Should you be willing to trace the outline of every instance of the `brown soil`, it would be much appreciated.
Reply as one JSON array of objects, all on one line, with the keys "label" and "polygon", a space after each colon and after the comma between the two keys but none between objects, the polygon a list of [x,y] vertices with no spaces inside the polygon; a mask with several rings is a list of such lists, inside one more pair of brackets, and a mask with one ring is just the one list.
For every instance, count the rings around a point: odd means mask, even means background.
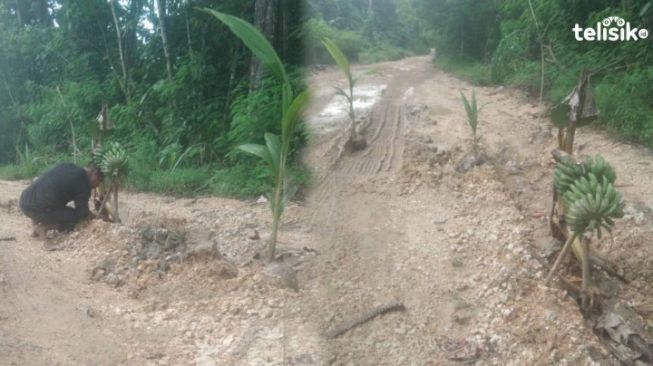
[{"label": "brown soil", "polygon": [[[471,154],[472,143],[458,91],[470,94],[472,86],[432,67],[426,56],[356,68],[356,74],[372,71],[361,78],[361,87],[386,87],[381,97],[368,112],[361,110],[360,127],[368,146],[360,151],[345,150],[347,121],[335,118],[330,129],[323,129],[324,118],[316,118],[333,97],[333,86],[345,80],[332,68],[308,78],[316,97],[307,114],[313,138],[303,158],[314,169],[315,183],[302,202],[289,204],[280,233],[280,252],[285,259],[279,267],[264,266],[259,257],[269,233],[269,208],[263,203],[214,198],[177,199],[145,194],[123,194],[124,226],[93,221],[68,234],[53,238],[60,250],[44,251],[42,242],[31,237],[31,224],[9,203],[17,198],[27,182],[0,182],[0,236],[15,236],[17,241],[0,241],[0,365],[460,365],[618,365],[592,330],[595,317],[583,318],[574,300],[557,285],[546,288],[542,282],[558,244],[549,236],[547,218],[551,197],[552,150],[555,141],[545,109],[515,90],[476,87],[481,112],[479,153]],[[595,249],[621,266],[630,282],[628,286],[598,275],[602,282],[611,285],[611,297],[632,308],[642,336],[650,338],[653,327],[653,281],[653,248],[650,243],[653,221],[652,153],[611,139],[602,132],[581,129],[577,138],[578,154],[601,154],[616,167],[628,214],[618,223],[613,246],[608,238],[592,244]],[[325,335],[379,307],[400,302],[406,309],[383,313],[333,339]],[[561,272],[574,277],[573,265]]]}]

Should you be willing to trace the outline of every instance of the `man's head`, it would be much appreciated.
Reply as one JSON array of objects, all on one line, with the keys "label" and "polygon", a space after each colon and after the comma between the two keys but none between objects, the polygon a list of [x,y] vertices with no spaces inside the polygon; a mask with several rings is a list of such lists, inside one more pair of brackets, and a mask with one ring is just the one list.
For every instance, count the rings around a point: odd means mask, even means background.
[{"label": "man's head", "polygon": [[92,188],[95,188],[99,186],[103,180],[104,176],[102,172],[98,166],[93,163],[91,163],[86,167],[86,171]]}]

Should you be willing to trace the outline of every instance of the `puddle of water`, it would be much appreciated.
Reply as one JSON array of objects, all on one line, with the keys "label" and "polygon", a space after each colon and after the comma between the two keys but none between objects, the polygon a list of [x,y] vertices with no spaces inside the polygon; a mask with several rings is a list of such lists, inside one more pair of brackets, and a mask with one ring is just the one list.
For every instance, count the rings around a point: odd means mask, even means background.
[{"label": "puddle of water", "polygon": [[[347,112],[348,108],[347,102],[345,98],[341,96],[335,95],[327,105],[322,109],[318,115],[307,121],[307,124],[314,134],[326,134],[331,132],[338,128],[343,124],[348,122],[348,116]],[[355,113],[359,116],[368,114],[381,97],[387,85],[365,85],[354,88],[354,105]]]}]

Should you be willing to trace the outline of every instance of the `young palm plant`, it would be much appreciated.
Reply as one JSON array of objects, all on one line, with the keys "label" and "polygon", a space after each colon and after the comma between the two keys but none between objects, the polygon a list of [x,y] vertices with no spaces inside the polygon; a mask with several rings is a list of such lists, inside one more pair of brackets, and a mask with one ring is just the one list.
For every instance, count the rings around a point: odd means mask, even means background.
[{"label": "young palm plant", "polygon": [[287,168],[288,159],[291,148],[291,141],[300,117],[301,112],[308,101],[308,93],[304,91],[296,95],[293,94],[292,86],[284,66],[274,49],[262,33],[249,23],[239,18],[206,8],[201,10],[214,16],[223,23],[242,41],[281,84],[282,94],[281,100],[282,108],[280,119],[281,136],[270,133],[264,135],[265,145],[257,144],[247,144],[237,147],[242,151],[252,154],[262,159],[266,164],[274,184],[274,190],[269,197],[272,213],[272,231],[268,246],[267,261],[273,261],[275,256],[278,230],[285,203],[290,193]]},{"label": "young palm plant", "polygon": [[[94,157],[94,161],[103,173],[105,177],[105,184],[109,186],[105,193],[102,203],[98,212],[101,214],[105,207],[110,207],[108,211],[112,217],[114,222],[120,222],[118,196],[118,192],[123,183],[128,171],[128,158],[125,150],[117,141],[109,144],[97,151]],[[108,197],[112,197],[112,204],[108,205]]]},{"label": "young palm plant", "polygon": [[477,131],[479,111],[475,94],[475,91],[472,91],[471,104],[465,95],[460,91],[461,98],[466,112],[468,125],[469,125],[472,131],[473,137],[473,145],[475,152],[477,149],[479,139],[477,135]]},{"label": "young palm plant", "polygon": [[348,110],[347,112],[350,120],[350,136],[349,145],[355,149],[363,149],[367,144],[365,139],[361,137],[356,129],[356,118],[354,106],[354,89],[357,79],[353,77],[350,66],[350,62],[337,45],[330,38],[325,38],[321,41],[325,47],[346,77],[348,84],[348,92],[336,86],[336,94],[346,98]]}]

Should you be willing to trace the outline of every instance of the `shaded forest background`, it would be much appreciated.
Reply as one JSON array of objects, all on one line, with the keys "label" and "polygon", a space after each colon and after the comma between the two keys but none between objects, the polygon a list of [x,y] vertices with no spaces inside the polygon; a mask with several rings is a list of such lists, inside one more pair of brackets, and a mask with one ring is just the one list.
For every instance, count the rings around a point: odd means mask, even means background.
[{"label": "shaded forest background", "polygon": [[[132,189],[183,194],[208,193],[235,196],[253,196],[266,190],[265,169],[254,159],[236,151],[235,146],[248,142],[262,142],[264,131],[278,132],[279,88],[257,64],[242,44],[222,25],[196,8],[208,7],[241,17],[254,24],[269,38],[291,71],[294,82],[301,88],[302,76],[316,65],[331,62],[320,41],[324,36],[333,39],[353,61],[365,63],[398,59],[437,48],[437,65],[481,85],[497,84],[517,86],[554,103],[562,99],[574,85],[582,67],[595,73],[592,80],[602,117],[600,124],[624,139],[653,146],[653,37],[635,42],[577,42],[571,30],[575,23],[589,27],[607,16],[618,15],[637,27],[653,30],[653,0],[637,0],[309,0],[0,0],[0,178],[26,178],[37,174],[46,167],[61,161],[75,161],[82,164],[89,160],[95,119],[105,103],[116,129],[106,138],[119,141],[128,148],[131,169],[127,183]],[[295,163],[292,168],[295,179],[306,182],[307,174]],[[307,139],[302,131],[296,137],[296,151]]]},{"label": "shaded forest background", "polygon": [[464,76],[481,85],[498,84],[515,86],[528,90],[532,95],[554,103],[560,102],[573,88],[582,69],[592,72],[592,83],[601,116],[598,126],[605,128],[619,138],[653,147],[653,36],[638,41],[618,42],[580,42],[575,39],[572,29],[577,22],[581,27],[596,27],[596,23],[610,16],[621,16],[634,27],[653,30],[653,0],[507,0],[485,1],[462,0],[458,1],[433,0],[422,2],[425,6],[418,14],[427,14],[430,24],[435,25],[434,36],[440,54],[438,64],[445,69]]}]

